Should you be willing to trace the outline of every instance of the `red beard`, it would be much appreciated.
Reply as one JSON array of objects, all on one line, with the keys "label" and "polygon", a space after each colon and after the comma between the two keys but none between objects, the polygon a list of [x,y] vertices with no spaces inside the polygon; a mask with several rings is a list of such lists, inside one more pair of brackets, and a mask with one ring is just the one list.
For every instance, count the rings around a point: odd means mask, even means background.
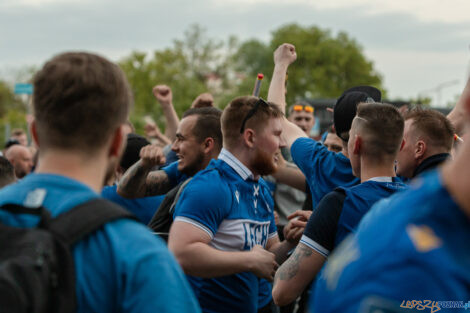
[{"label": "red beard", "polygon": [[260,175],[264,176],[265,175],[269,175],[273,173],[277,170],[277,165],[274,161],[273,156],[258,148],[256,148],[256,153],[252,164],[252,168]]}]

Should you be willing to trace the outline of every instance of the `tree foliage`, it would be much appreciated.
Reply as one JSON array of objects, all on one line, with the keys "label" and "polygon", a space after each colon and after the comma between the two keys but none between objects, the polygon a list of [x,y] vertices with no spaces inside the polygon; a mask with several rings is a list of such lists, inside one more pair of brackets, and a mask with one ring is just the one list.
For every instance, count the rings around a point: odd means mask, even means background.
[{"label": "tree foliage", "polygon": [[175,109],[180,116],[189,107],[194,98],[202,92],[210,92],[214,95],[216,103],[222,108],[234,97],[252,93],[257,73],[265,74],[260,96],[266,97],[270,79],[273,69],[273,52],[281,43],[288,42],[296,46],[299,59],[289,68],[287,103],[306,98],[337,98],[345,89],[359,85],[371,85],[383,90],[381,77],[376,71],[372,62],[365,57],[361,46],[344,32],[340,32],[335,36],[328,30],[314,26],[305,27],[290,23],[272,32],[272,37],[269,44],[254,38],[240,43],[233,35],[225,42],[208,38],[204,29],[197,25],[191,26],[185,33],[182,39],[175,39],[172,46],[149,55],[139,52],[134,52],[119,63],[127,75],[135,95],[135,108],[132,120],[140,129],[142,115],[151,114],[162,126],[161,111],[151,92],[155,84],[167,84],[173,89]]}]

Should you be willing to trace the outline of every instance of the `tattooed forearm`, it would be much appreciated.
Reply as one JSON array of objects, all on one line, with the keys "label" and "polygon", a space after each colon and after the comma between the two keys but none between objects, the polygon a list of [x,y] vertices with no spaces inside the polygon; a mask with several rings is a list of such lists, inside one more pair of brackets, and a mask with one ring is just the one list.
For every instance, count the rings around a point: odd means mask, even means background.
[{"label": "tattooed forearm", "polygon": [[145,190],[145,196],[153,196],[167,193],[172,187],[170,183],[169,179],[167,175],[164,171],[160,170],[160,171],[151,172],[147,177],[146,181]]},{"label": "tattooed forearm", "polygon": [[313,252],[311,249],[303,245],[298,245],[294,252],[291,256],[278,270],[278,275],[275,275],[281,280],[289,280],[296,276],[299,270],[302,259],[311,256]]},{"label": "tattooed forearm", "polygon": [[130,198],[141,197],[145,196],[145,188],[147,176],[149,174],[150,170],[142,166],[141,161],[138,161],[126,171],[121,179],[118,184],[118,193],[122,196]]}]

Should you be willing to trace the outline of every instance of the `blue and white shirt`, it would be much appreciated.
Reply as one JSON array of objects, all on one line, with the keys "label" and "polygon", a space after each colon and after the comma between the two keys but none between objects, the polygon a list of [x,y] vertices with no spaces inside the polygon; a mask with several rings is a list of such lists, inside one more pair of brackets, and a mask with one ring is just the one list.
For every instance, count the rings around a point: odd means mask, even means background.
[{"label": "blue and white shirt", "polygon": [[[261,178],[255,182],[252,172],[229,152],[223,148],[217,160],[212,160],[206,169],[196,174],[183,191],[176,206],[174,220],[186,222],[195,226],[206,232],[211,238],[209,245],[216,249],[224,251],[249,251],[256,245],[266,246],[268,240],[277,236],[273,212],[273,201],[266,183]],[[258,308],[258,279],[253,273],[245,272],[238,274],[209,279],[205,279],[189,276],[189,279],[204,312],[256,312]]]}]

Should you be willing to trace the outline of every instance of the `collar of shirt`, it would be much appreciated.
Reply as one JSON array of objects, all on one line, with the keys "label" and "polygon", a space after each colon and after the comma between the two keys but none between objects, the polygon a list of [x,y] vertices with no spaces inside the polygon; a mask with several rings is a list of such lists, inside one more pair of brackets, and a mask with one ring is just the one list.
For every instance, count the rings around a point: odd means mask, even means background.
[{"label": "collar of shirt", "polygon": [[232,167],[237,174],[240,175],[243,180],[251,179],[254,180],[254,176],[252,172],[241,162],[230,152],[224,148],[223,147],[218,157],[219,160],[223,160],[225,162],[231,167]]},{"label": "collar of shirt", "polygon": [[388,177],[384,176],[382,177],[375,177],[368,179],[368,181],[383,182],[393,182],[393,178],[392,177]]}]

